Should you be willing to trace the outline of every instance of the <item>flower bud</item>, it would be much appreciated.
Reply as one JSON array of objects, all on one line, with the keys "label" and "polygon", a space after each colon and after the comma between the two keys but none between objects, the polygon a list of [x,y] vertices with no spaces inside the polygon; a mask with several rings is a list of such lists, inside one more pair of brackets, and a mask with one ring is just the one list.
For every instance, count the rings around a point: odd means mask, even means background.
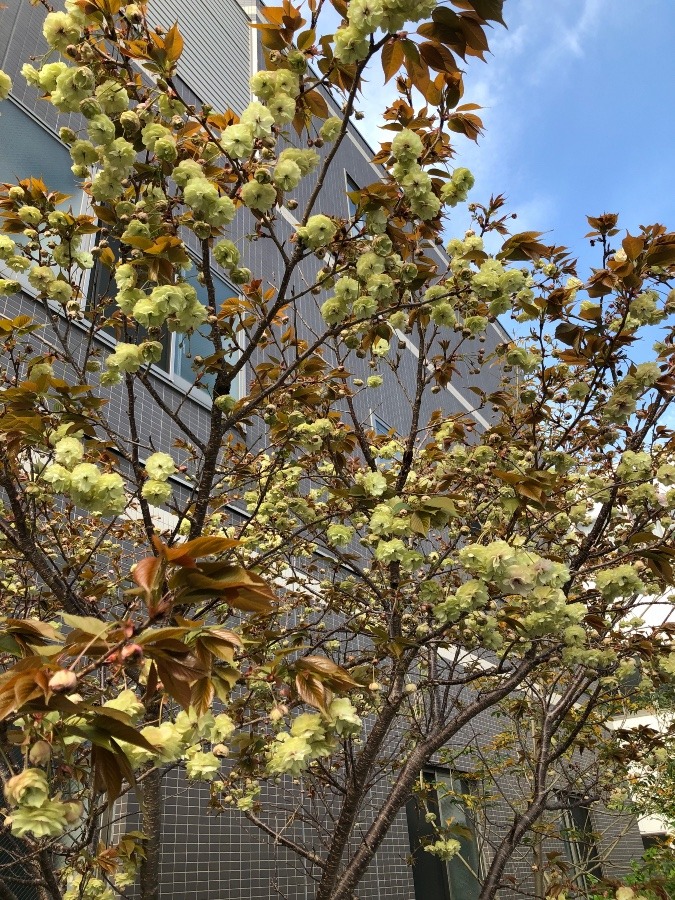
[{"label": "flower bud", "polygon": [[79,107],[80,111],[85,118],[91,119],[102,113],[102,109],[98,101],[90,97],[91,98],[86,98],[80,102]]},{"label": "flower bud", "polygon": [[51,746],[47,741],[41,740],[35,743],[31,748],[29,752],[29,760],[32,765],[45,765],[49,760],[51,756]]},{"label": "flower bud", "polygon": [[55,693],[61,693],[71,691],[76,687],[78,679],[76,674],[69,670],[64,669],[55,673],[51,678],[48,685],[50,690]]}]

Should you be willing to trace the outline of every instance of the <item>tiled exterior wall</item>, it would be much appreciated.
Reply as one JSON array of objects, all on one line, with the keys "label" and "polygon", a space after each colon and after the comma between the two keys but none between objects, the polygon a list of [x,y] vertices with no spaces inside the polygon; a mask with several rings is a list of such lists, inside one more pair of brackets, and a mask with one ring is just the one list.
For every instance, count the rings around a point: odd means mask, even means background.
[{"label": "tiled exterior wall", "polygon": [[[308,900],[313,896],[313,872],[282,847],[275,846],[239,813],[209,814],[209,787],[187,783],[177,769],[165,777],[162,837],[161,900],[270,900],[277,897]],[[155,19],[168,26],[178,17],[188,46],[182,71],[187,99],[239,110],[246,104],[252,47],[246,16],[234,0],[154,0]],[[54,130],[73,117],[59,116],[17,75],[22,63],[45,50],[41,35],[42,9],[22,0],[5,0],[6,9],[0,11],[0,66],[14,78],[14,99]],[[357,893],[363,900],[407,900],[414,897],[405,812],[400,812]],[[363,186],[378,177],[362,138],[352,133],[335,158],[334,175],[322,189],[318,209],[348,215],[344,174]],[[598,829],[606,832],[606,846],[612,845],[613,874],[620,874],[641,850],[637,829],[599,810],[594,813]],[[176,425],[160,411],[146,390],[136,381],[141,442],[152,439],[156,449],[169,449],[180,433]],[[235,237],[247,250],[242,262],[274,286],[281,271],[268,242],[244,242],[250,223],[240,214]],[[373,412],[397,432],[407,432],[409,411],[394,384],[390,389],[370,393],[371,411],[358,400],[361,415]],[[262,801],[266,809],[281,808],[281,822],[290,813],[301,786],[284,778],[277,787],[268,787]],[[119,387],[100,390],[109,400],[106,414],[112,428],[124,436],[128,431],[124,399]],[[422,418],[439,406],[450,414],[474,405],[476,397],[460,385],[465,405],[448,391],[426,400]],[[12,316],[25,312],[46,321],[46,316],[27,295],[3,300],[0,312]],[[206,434],[208,411],[203,404],[187,399],[182,410],[188,424],[198,435]],[[406,346],[399,350],[398,374],[403,384],[413,383],[417,359]],[[160,374],[152,381],[165,402],[171,405],[183,402],[183,394]],[[510,822],[510,810],[506,802],[490,810],[493,840]],[[531,863],[525,858],[511,862],[508,872],[522,888],[531,877]],[[497,387],[499,372],[485,367],[478,376],[464,376],[487,392]],[[135,819],[133,801],[116,807],[114,829],[130,827]],[[317,298],[303,298],[301,313],[309,328],[319,323]],[[474,734],[488,736],[495,726],[487,712],[473,723]],[[491,326],[485,346],[487,355],[503,335],[498,326]],[[375,807],[385,799],[390,787],[384,780],[372,792]],[[505,778],[503,792],[517,798],[518,784]],[[309,181],[296,192],[301,204],[309,195]],[[256,444],[265,437],[252,428],[246,438]],[[288,826],[289,837],[299,827],[298,840],[308,839],[300,826]],[[287,238],[292,226],[280,219],[280,232]],[[501,900],[514,900],[521,893],[504,890]],[[42,336],[54,338],[47,324]],[[369,817],[365,810],[362,823],[365,832]],[[251,362],[259,363],[263,356],[258,352]]]}]

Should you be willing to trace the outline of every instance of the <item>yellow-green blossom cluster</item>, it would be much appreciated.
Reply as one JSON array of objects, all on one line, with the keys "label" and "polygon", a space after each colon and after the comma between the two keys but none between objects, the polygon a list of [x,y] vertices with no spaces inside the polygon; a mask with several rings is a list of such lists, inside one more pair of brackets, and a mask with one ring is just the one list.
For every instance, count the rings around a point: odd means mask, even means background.
[{"label": "yellow-green blossom cluster", "polygon": [[[123,263],[115,270],[115,279],[119,290],[116,296],[116,302],[124,314],[131,316],[143,327],[158,327],[165,324],[170,331],[188,332],[200,327],[206,321],[207,315],[206,309],[199,300],[195,288],[187,282],[159,285],[153,288],[149,294],[135,287],[137,274],[135,269],[130,263]],[[142,346],[149,362],[156,361],[160,358],[152,358],[158,352],[154,342],[148,342]]]},{"label": "yellow-green blossom cluster", "polygon": [[362,723],[348,698],[336,698],[331,703],[325,716],[320,713],[305,713],[295,717],[289,731],[283,731],[278,734],[269,752],[267,767],[271,774],[287,774],[298,776],[308,768],[312,761],[329,755],[334,749],[336,736],[345,736],[358,733]]},{"label": "yellow-green blossom cluster", "polygon": [[45,467],[41,475],[42,480],[51,485],[59,493],[67,494],[74,503],[95,515],[118,515],[124,511],[126,504],[123,479],[118,473],[102,473],[95,464],[82,461],[84,457],[84,447],[78,438],[65,436],[56,442],[54,448],[54,461]]},{"label": "yellow-green blossom cluster", "polygon": [[569,570],[565,564],[544,558],[534,552],[499,540],[486,545],[470,544],[459,551],[460,562],[476,579],[459,588],[455,594],[438,605],[438,614],[442,621],[455,621],[467,611],[485,606],[486,598],[480,584],[501,596],[519,597],[511,605],[519,607],[518,619],[520,628],[527,634],[533,637],[562,632],[566,627],[578,624],[587,612],[583,603],[570,603],[562,589],[569,579]]},{"label": "yellow-green blossom cluster", "polygon": [[424,220],[430,220],[436,217],[440,211],[441,202],[434,192],[431,177],[422,167],[418,160],[422,156],[424,148],[421,138],[413,131],[409,129],[402,129],[392,141],[391,151],[395,161],[391,171],[409,202],[412,212]]},{"label": "yellow-green blossom cluster", "polygon": [[281,125],[289,123],[293,120],[296,108],[296,99],[299,93],[299,79],[297,74],[288,69],[279,69],[275,71],[262,71],[255,74],[251,79],[251,88],[253,92],[265,105],[266,113],[262,115],[270,116],[272,120],[269,127],[271,132],[272,124]]},{"label": "yellow-green blossom cluster", "polygon": [[[219,773],[220,761],[214,750],[218,750],[220,756],[226,756],[227,750],[222,744],[234,730],[234,724],[228,714],[222,713],[214,716],[210,711],[199,716],[193,710],[179,712],[175,721],[165,721],[158,725],[148,725],[140,729],[140,733],[155,749],[154,753],[124,742],[123,748],[134,770],[150,763],[166,764],[184,760],[188,777],[197,780],[211,781]],[[129,698],[124,698],[125,711],[134,707],[134,701]],[[204,741],[212,744],[212,749],[204,750]]]},{"label": "yellow-green blossom cluster", "polygon": [[12,834],[19,838],[31,835],[37,839],[48,837],[57,837],[63,834],[69,825],[78,821],[82,812],[81,803],[74,801],[64,802],[49,797],[49,786],[45,772],[40,769],[28,768],[11,777],[5,784],[5,798],[12,808],[10,816],[5,820],[5,824],[11,826]]},{"label": "yellow-green blossom cluster", "polygon": [[167,502],[173,493],[167,479],[177,471],[173,458],[164,452],[157,452],[146,458],[145,469],[149,479],[144,484],[142,490],[142,496],[150,503],[154,505],[161,505]]},{"label": "yellow-green blossom cluster", "polygon": [[366,58],[370,48],[370,36],[379,29],[385,32],[396,32],[402,29],[406,22],[417,22],[431,15],[437,4],[437,0],[351,0],[347,10],[347,25],[339,28],[335,33],[334,56],[342,63],[347,65],[356,63]]}]

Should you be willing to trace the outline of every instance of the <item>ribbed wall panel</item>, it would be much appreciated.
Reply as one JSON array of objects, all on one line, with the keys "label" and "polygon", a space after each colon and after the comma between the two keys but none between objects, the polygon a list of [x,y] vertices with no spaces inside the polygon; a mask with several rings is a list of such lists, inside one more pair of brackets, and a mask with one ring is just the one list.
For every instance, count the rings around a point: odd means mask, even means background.
[{"label": "ribbed wall panel", "polygon": [[249,80],[251,72],[251,29],[248,16],[238,4],[221,0],[152,0],[149,10],[153,22],[167,28],[177,21],[185,43],[184,51],[179,63],[178,73],[200,99],[221,111],[231,108],[239,114],[250,100]]}]

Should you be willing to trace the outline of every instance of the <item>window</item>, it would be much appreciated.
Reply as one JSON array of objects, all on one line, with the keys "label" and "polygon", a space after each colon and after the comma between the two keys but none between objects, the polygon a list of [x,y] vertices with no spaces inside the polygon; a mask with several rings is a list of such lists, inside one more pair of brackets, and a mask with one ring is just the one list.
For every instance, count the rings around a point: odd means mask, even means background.
[{"label": "window", "polygon": [[[417,900],[477,900],[480,893],[481,864],[475,822],[472,812],[462,800],[472,793],[467,780],[456,773],[444,773],[440,771],[428,771],[423,774],[428,790],[425,799],[413,797],[406,805],[406,813],[411,852],[413,859],[413,878]],[[444,861],[424,850],[425,846],[438,840],[438,829],[442,829],[445,836],[458,840],[461,846],[460,852],[449,861]],[[429,812],[436,816],[435,822],[428,821]]]},{"label": "window", "polygon": [[373,428],[377,436],[388,436],[393,430],[385,421],[375,414],[373,412],[372,417]]},{"label": "window", "polygon": [[63,204],[65,208],[72,206],[75,213],[79,215],[82,193],[71,171],[72,160],[66,147],[49,131],[13,101],[3,103],[0,118],[0,183],[12,182],[32,176],[41,178],[49,190],[69,194],[71,198]]},{"label": "window", "polygon": [[349,235],[355,235],[359,233],[361,226],[361,216],[357,217],[358,205],[349,195],[349,193],[360,190],[360,186],[345,172],[347,191],[348,212],[352,225],[349,231]]},{"label": "window", "polygon": [[[191,335],[177,334],[173,335],[172,373],[189,384],[194,384],[196,373],[192,366],[196,356],[207,357],[213,355],[214,351],[213,344],[209,338],[210,326],[204,325]],[[230,284],[213,273],[216,296],[225,300],[238,292]],[[207,287],[197,280],[193,273],[187,280],[195,287],[199,299],[202,304],[208,305]],[[203,373],[199,383],[200,387],[211,392],[215,381],[215,373]],[[232,364],[236,361],[238,354],[236,350],[224,357],[223,362]],[[231,394],[237,395],[237,387],[234,383],[231,388]]]},{"label": "window", "polygon": [[[205,325],[191,335],[165,332],[162,340],[163,348],[162,356],[156,366],[169,374],[175,383],[187,390],[195,383],[197,373],[193,367],[194,359],[197,355],[205,358],[214,354],[214,348],[209,336],[210,326]],[[111,270],[96,263],[90,280],[88,301],[91,306],[95,298],[100,302],[101,298],[111,297],[109,308],[111,314],[114,310],[112,299],[116,289]],[[214,283],[217,298],[226,299],[236,293],[236,289],[213,272]],[[186,279],[194,286],[201,304],[208,305],[207,288],[199,282],[194,271]],[[215,380],[215,374],[206,372],[199,380],[198,386],[202,397],[211,393]],[[109,238],[111,248],[117,256],[120,247],[119,243]],[[232,363],[237,360],[238,352],[234,350],[224,361]],[[137,325],[137,339],[142,340],[145,336],[145,329]],[[238,385],[236,379],[231,388],[231,395],[238,396]],[[105,330],[112,336],[121,338],[114,327]]]},{"label": "window", "polygon": [[568,798],[569,806],[563,810],[561,835],[564,843],[565,854],[575,871],[579,873],[576,879],[579,886],[585,889],[589,889],[591,881],[602,877],[602,870],[594,834],[590,807],[579,798],[572,796]]}]

